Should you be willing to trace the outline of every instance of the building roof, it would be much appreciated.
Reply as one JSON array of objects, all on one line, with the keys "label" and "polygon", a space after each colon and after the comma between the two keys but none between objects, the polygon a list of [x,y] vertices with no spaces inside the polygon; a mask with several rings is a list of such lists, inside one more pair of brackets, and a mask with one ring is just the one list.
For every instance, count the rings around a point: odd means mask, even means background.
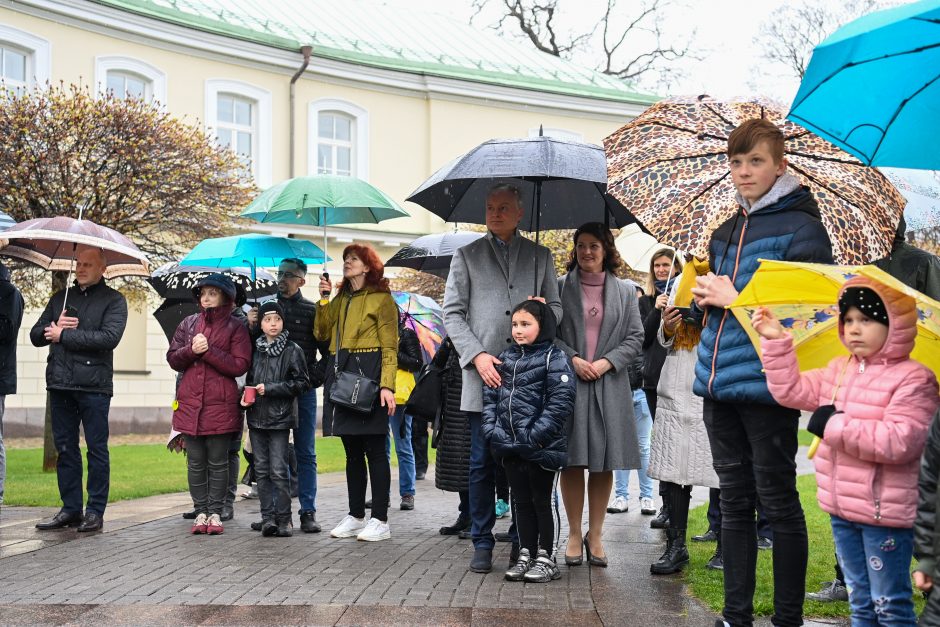
[{"label": "building roof", "polygon": [[303,45],[313,45],[314,56],[385,69],[561,94],[640,104],[651,104],[659,99],[654,96],[635,92],[624,81],[537,50],[526,44],[510,40],[434,12],[405,10],[360,0],[93,0],[97,3],[187,27],[277,48],[296,51]]}]

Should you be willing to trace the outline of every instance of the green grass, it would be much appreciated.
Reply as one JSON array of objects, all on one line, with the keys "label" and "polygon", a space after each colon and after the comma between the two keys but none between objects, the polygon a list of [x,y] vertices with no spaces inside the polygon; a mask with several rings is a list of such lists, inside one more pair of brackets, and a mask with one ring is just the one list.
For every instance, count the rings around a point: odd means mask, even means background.
[{"label": "green grass", "polygon": [[[110,446],[111,469],[109,502],[113,502],[161,494],[188,491],[185,456],[169,452],[165,446],[156,444]],[[4,506],[59,506],[60,502],[55,472],[42,472],[42,449],[7,449],[7,474],[5,486]],[[318,438],[316,442],[318,473],[338,472],[345,469],[345,454],[341,440],[337,437]],[[436,451],[429,451],[429,463],[433,465]],[[397,466],[397,457],[392,455],[392,464]],[[85,448],[81,451],[84,459]]]},{"label": "green grass", "polygon": [[800,446],[809,446],[812,442],[815,436],[804,429],[798,429],[798,442]]},{"label": "green grass", "polygon": [[[835,558],[829,515],[820,509],[816,500],[816,481],[813,475],[799,476],[797,481],[806,518],[809,540],[809,555],[806,581],[808,590],[813,591],[818,590],[822,582],[833,579]],[[691,563],[684,573],[693,595],[717,612],[722,610],[724,598],[722,572],[704,569],[704,565],[714,552],[715,544],[689,542]],[[756,589],[754,600],[755,615],[771,616],[773,608],[772,551],[760,551],[758,557]],[[806,601],[804,607],[804,615],[815,617],[849,617],[849,607],[847,602],[826,603]],[[706,530],[708,525],[706,516],[707,506],[703,505],[689,512],[689,536]],[[923,600],[919,592],[915,592],[914,599],[918,616],[923,608]]]}]

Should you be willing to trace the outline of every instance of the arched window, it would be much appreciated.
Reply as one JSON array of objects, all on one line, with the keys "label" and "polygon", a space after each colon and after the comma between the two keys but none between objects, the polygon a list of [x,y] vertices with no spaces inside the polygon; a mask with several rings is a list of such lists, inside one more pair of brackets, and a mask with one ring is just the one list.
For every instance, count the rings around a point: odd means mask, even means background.
[{"label": "arched window", "polygon": [[211,80],[207,83],[206,110],[206,125],[212,131],[221,145],[229,147],[236,153],[259,187],[265,188],[272,185],[272,101],[270,92],[238,81]]},{"label": "arched window", "polygon": [[98,93],[112,92],[118,98],[134,98],[166,104],[166,78],[164,73],[156,67],[135,58],[114,55],[96,57],[95,82]]},{"label": "arched window", "polygon": [[364,180],[368,180],[368,137],[369,133],[368,114],[365,109],[346,101],[331,99],[322,99],[310,103],[308,119],[309,137],[308,162],[308,173],[313,174],[331,174],[349,176],[355,176]]},{"label": "arched window", "polygon": [[49,42],[24,31],[0,23],[0,80],[5,88],[21,93],[37,84],[41,85],[49,81],[51,49]]}]

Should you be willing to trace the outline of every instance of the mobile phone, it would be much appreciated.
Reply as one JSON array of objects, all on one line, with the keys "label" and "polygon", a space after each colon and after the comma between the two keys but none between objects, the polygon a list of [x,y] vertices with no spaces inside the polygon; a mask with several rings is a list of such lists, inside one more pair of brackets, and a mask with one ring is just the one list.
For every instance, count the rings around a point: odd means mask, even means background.
[{"label": "mobile phone", "polygon": [[[328,291],[321,291],[321,296],[325,298],[330,296],[330,292]],[[329,273],[324,271],[321,275],[323,279],[329,280]]]},{"label": "mobile phone", "polygon": [[69,317],[78,317],[78,313],[77,309],[70,305],[67,305],[64,310],[64,314]]}]

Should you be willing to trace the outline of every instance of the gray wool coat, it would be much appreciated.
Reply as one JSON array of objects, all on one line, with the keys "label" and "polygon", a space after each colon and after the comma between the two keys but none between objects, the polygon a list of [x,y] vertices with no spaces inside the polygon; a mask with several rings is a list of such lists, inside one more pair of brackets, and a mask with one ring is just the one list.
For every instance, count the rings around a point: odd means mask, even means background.
[{"label": "gray wool coat", "polygon": [[561,308],[552,256],[550,250],[518,235],[509,242],[505,257],[491,232],[484,237],[457,250],[452,261],[445,289],[443,308],[445,328],[459,355],[463,385],[460,410],[471,412],[482,412],[482,397],[483,383],[472,362],[473,358],[482,352],[497,356],[511,344],[511,310],[517,304],[528,298],[534,291],[537,267],[540,294],[555,314],[557,321],[561,319]]},{"label": "gray wool coat", "polygon": [[607,358],[614,368],[597,381],[577,380],[577,394],[575,410],[567,422],[569,467],[584,467],[593,472],[640,468],[641,464],[633,407],[633,396],[629,381],[629,366],[641,352],[644,335],[635,289],[608,272],[604,284],[603,319],[595,356],[585,356],[586,345],[581,288],[577,267],[559,280],[559,290],[564,314],[555,343],[571,357],[578,356],[586,360]]}]

